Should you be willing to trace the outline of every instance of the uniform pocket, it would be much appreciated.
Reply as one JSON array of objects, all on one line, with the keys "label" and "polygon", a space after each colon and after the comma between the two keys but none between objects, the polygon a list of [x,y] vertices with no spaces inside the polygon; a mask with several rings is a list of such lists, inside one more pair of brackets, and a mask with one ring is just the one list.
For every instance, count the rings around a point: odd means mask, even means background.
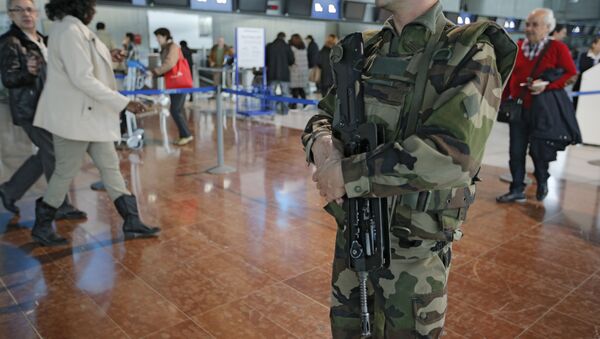
[{"label": "uniform pocket", "polygon": [[383,127],[385,131],[384,139],[386,143],[392,142],[398,124],[400,120],[402,107],[385,103],[374,97],[366,96],[365,99],[365,111],[368,122],[371,122]]},{"label": "uniform pocket", "polygon": [[415,331],[420,335],[429,338],[436,338],[440,336],[443,329],[447,307],[447,279],[448,267],[440,256],[435,254],[431,257],[430,276],[426,279],[429,281],[435,281],[435,284],[432,283],[433,292],[425,294],[414,294],[412,298],[412,305],[413,317],[415,321]]},{"label": "uniform pocket", "polygon": [[437,338],[441,334],[444,325],[447,306],[447,290],[435,292],[428,294],[418,294],[413,296],[412,301],[413,316],[415,321],[415,331],[421,336],[429,338]]}]

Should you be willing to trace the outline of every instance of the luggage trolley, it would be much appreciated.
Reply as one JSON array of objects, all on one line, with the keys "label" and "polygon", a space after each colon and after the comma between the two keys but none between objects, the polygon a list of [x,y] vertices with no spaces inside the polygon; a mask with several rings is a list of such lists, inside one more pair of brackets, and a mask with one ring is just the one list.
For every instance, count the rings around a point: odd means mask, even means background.
[{"label": "luggage trolley", "polygon": [[[121,141],[125,143],[131,149],[138,150],[142,148],[144,144],[144,130],[138,127],[136,118],[134,114],[126,110],[125,115],[127,129],[127,133],[122,136]],[[146,81],[147,68],[138,61],[127,61],[128,71],[125,80],[125,90],[130,91],[140,90],[143,89]]]}]

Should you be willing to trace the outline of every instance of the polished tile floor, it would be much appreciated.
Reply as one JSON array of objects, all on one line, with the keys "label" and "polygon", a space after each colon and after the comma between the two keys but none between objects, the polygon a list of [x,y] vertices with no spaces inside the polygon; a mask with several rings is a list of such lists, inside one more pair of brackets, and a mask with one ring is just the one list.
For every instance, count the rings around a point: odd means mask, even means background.
[{"label": "polished tile floor", "polygon": [[[237,167],[238,172],[218,177],[204,172],[216,164],[216,124],[211,105],[201,102],[189,117],[197,136],[192,144],[179,148],[166,144],[157,115],[139,120],[147,132],[147,146],[141,151],[119,151],[123,172],[140,203],[141,213],[146,222],[164,227],[160,238],[125,242],[120,229],[121,220],[105,193],[89,191],[89,185],[98,179],[98,173],[88,159],[72,186],[70,196],[75,204],[90,214],[86,222],[58,222],[58,230],[71,239],[71,246],[51,249],[36,247],[28,236],[34,220],[34,200],[44,191],[45,181],[40,181],[19,204],[23,215],[17,220],[0,208],[0,338],[330,338],[328,317],[330,264],[335,228],[331,219],[321,210],[323,203],[311,181],[311,169],[306,166],[299,141],[300,131],[286,126],[282,118],[257,120],[228,119],[225,134],[226,165]],[[471,209],[465,238],[456,244],[449,289],[450,301],[445,338],[600,338],[600,185],[592,167],[574,179],[557,175],[551,185],[552,193],[545,203],[530,202],[511,206],[498,206],[493,198],[507,189],[497,178],[507,169],[488,165],[483,168],[478,201]],[[0,181],[5,180],[33,149],[22,132],[11,126],[6,107],[0,107]],[[296,125],[310,112],[296,112]],[[167,132],[173,140],[174,128],[169,119]],[[596,154],[589,148],[588,161]],[[526,192],[533,198],[535,187]]]}]

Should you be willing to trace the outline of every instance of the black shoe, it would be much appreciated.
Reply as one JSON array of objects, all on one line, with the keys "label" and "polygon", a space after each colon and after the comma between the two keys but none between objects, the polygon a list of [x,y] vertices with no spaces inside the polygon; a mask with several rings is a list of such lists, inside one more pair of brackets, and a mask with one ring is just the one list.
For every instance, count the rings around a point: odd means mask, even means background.
[{"label": "black shoe", "polygon": [[32,238],[43,246],[59,246],[68,244],[68,241],[55,232],[52,227],[52,222],[56,216],[57,209],[45,203],[41,197],[36,202],[36,208],[35,212],[36,216],[35,223],[32,232],[31,231]]},{"label": "black shoe", "polygon": [[161,231],[159,227],[147,227],[140,219],[138,211],[136,198],[132,195],[123,195],[114,202],[119,214],[124,218],[123,231],[126,236],[131,236],[135,237],[140,236],[154,236]]},{"label": "black shoe", "polygon": [[55,220],[78,220],[87,218],[87,214],[83,211],[79,210],[69,203],[66,200],[61,207],[57,211],[55,216]]},{"label": "black shoe", "polygon": [[536,195],[537,200],[539,201],[543,201],[547,196],[549,192],[547,183],[538,183]]},{"label": "black shoe", "polygon": [[524,192],[510,192],[508,193],[497,197],[496,200],[499,203],[505,203],[520,202],[524,202],[527,200],[525,195]]},{"label": "black shoe", "polygon": [[6,193],[4,190],[4,185],[0,185],[0,200],[2,200],[2,203],[5,209],[16,215],[20,215],[20,211],[19,208],[15,205],[16,201],[8,198]]}]

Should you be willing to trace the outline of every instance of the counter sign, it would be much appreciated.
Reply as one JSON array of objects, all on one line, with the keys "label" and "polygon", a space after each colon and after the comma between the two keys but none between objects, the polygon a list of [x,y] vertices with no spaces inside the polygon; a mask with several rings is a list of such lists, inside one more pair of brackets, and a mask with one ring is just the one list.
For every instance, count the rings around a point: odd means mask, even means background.
[{"label": "counter sign", "polygon": [[319,19],[325,19],[336,20],[340,18],[340,13],[339,6],[340,0],[314,0],[313,3],[311,17]]}]

